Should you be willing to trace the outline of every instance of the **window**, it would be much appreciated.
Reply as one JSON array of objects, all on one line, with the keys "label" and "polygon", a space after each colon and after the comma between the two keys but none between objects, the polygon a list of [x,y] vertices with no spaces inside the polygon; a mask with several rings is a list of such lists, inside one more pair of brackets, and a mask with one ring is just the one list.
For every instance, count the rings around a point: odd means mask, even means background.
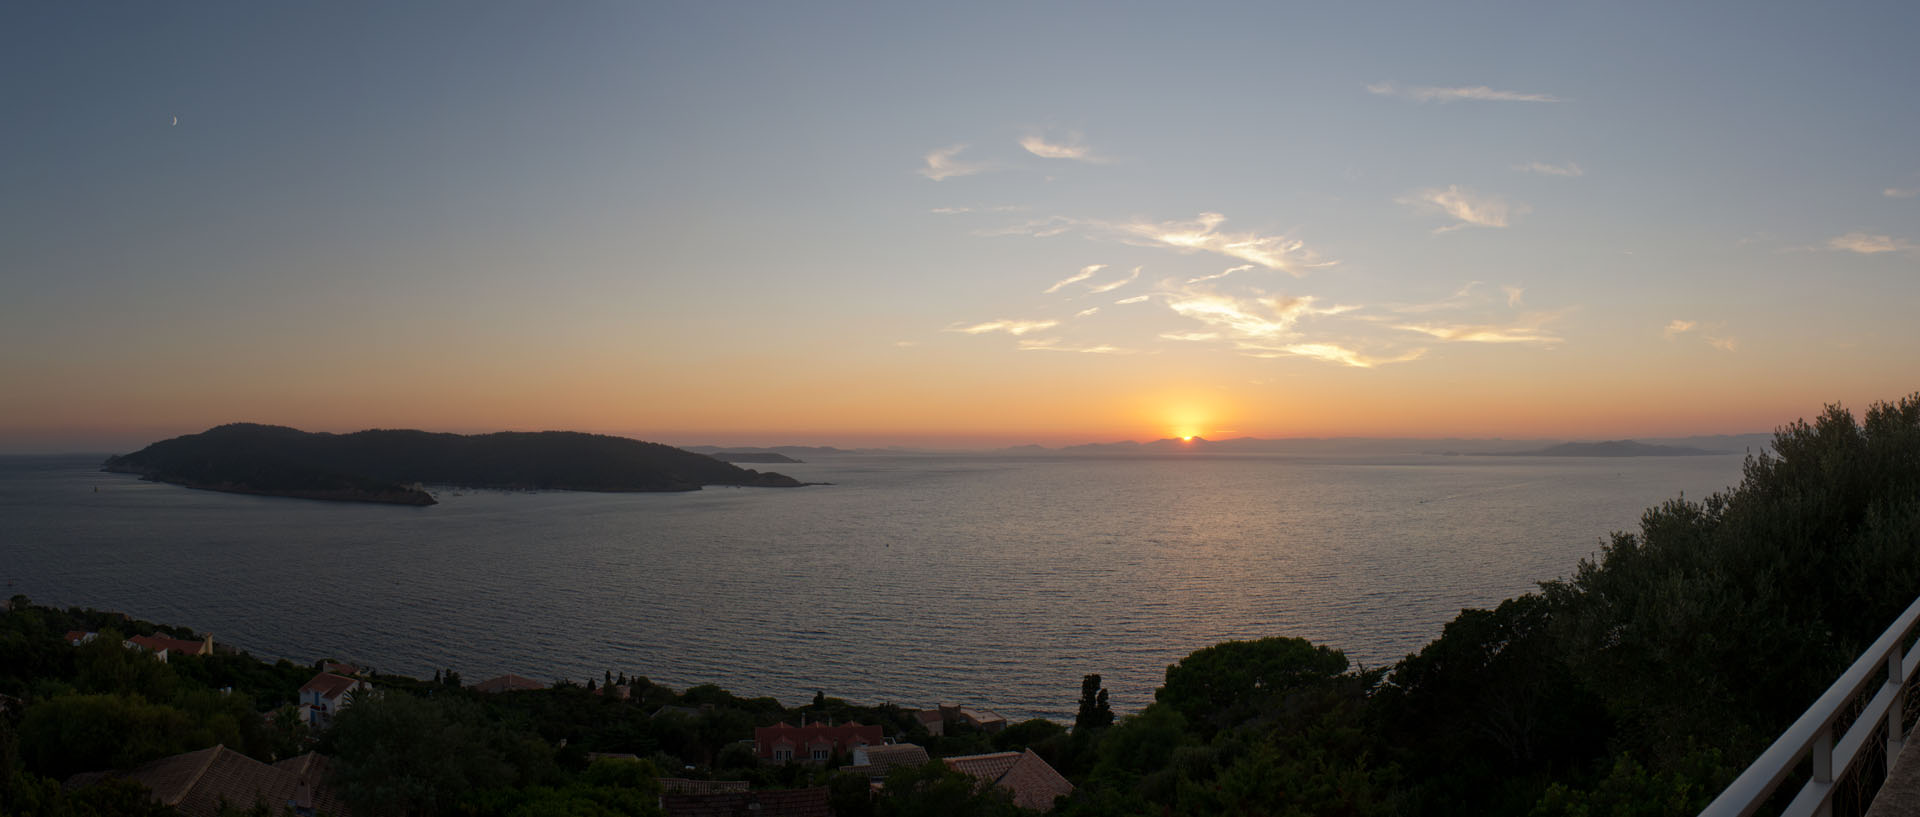
[{"label": "window", "polygon": [[829,751],[824,748],[813,748],[811,754],[812,759],[816,761],[826,761],[829,757]]},{"label": "window", "polygon": [[791,748],[775,748],[773,755],[775,761],[781,762],[792,761],[793,753]]}]

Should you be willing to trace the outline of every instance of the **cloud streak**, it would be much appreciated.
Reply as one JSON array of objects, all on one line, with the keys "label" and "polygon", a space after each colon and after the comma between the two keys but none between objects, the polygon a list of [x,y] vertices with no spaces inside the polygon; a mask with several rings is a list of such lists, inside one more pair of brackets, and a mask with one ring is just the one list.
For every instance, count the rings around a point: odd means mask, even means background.
[{"label": "cloud streak", "polygon": [[956,157],[969,146],[963,143],[929,151],[923,158],[924,166],[919,170],[920,174],[934,181],[940,181],[950,178],[975,174],[988,169],[988,165],[961,161]]},{"label": "cloud streak", "polygon": [[1883,190],[1883,196],[1888,198],[1903,199],[1910,199],[1920,195],[1920,188],[1896,188],[1890,187]]},{"label": "cloud streak", "polygon": [[1105,159],[1096,155],[1082,143],[1078,134],[1062,142],[1049,141],[1043,134],[1030,134],[1020,139],[1019,144],[1031,154],[1042,158],[1075,160],[1090,163],[1105,163]]},{"label": "cloud streak", "polygon": [[1568,162],[1563,165],[1555,165],[1537,161],[1515,165],[1515,170],[1543,175],[1566,177],[1579,177],[1584,176],[1584,170],[1576,163]]},{"label": "cloud streak", "polygon": [[1875,235],[1857,231],[1830,239],[1827,244],[1827,249],[1869,255],[1893,252],[1910,253],[1920,249],[1909,240],[1885,235]]},{"label": "cloud streak", "polygon": [[1486,101],[1556,103],[1563,100],[1553,95],[1541,93],[1528,93],[1493,89],[1487,86],[1402,86],[1391,81],[1368,84],[1365,89],[1376,95],[1391,96],[1408,99],[1422,103],[1438,103],[1443,104],[1458,101]]},{"label": "cloud streak", "polygon": [[1451,185],[1446,188],[1430,188],[1417,191],[1396,199],[1397,203],[1411,206],[1422,213],[1439,214],[1455,219],[1457,223],[1437,228],[1432,233],[1439,234],[1472,226],[1503,228],[1509,226],[1510,217],[1531,211],[1525,203],[1510,205],[1499,196],[1485,196],[1458,185]]},{"label": "cloud streak", "polygon": [[1323,260],[1300,240],[1281,235],[1266,235],[1255,232],[1229,233],[1218,230],[1227,218],[1220,213],[1204,212],[1191,221],[1146,222],[1140,221],[1105,226],[1119,233],[1125,243],[1141,246],[1168,248],[1184,253],[1210,252],[1302,278],[1312,269],[1332,266],[1335,262]]},{"label": "cloud streak", "polygon": [[1137,279],[1143,267],[1134,267],[1129,277],[1100,285],[1092,286],[1088,290],[1090,294],[1103,294],[1123,287]]},{"label": "cloud streak", "polygon": [[1016,336],[1052,328],[1060,323],[1056,320],[1034,320],[1028,321],[1003,319],[968,325],[956,325],[949,327],[947,331],[976,335],[997,332],[1004,332]]},{"label": "cloud streak", "polygon": [[1083,267],[1076,273],[1058,281],[1046,289],[1042,294],[1052,294],[1065,287],[1078,282],[1086,280],[1107,266],[1103,264],[1094,264]]}]

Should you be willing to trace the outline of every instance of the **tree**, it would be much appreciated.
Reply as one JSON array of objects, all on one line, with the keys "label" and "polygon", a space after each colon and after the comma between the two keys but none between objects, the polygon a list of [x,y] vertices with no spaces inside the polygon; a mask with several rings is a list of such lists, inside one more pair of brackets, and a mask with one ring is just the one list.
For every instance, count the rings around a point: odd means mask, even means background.
[{"label": "tree", "polygon": [[943,761],[936,759],[919,766],[896,767],[888,774],[885,785],[875,803],[874,813],[879,817],[1014,817],[1022,812],[1013,804],[1010,792],[948,768]]},{"label": "tree", "polygon": [[1088,674],[1083,679],[1079,709],[1074,726],[1075,732],[1109,727],[1114,721],[1114,715],[1110,705],[1107,691],[1102,686],[1102,676],[1098,674]]},{"label": "tree", "polygon": [[467,702],[444,697],[424,699],[392,691],[371,696],[341,711],[323,739],[323,751],[337,758],[334,765],[341,795],[358,815],[399,815],[432,814],[446,810],[466,791],[513,785],[522,777],[507,752],[520,749],[518,738],[489,726]]},{"label": "tree", "polygon": [[213,741],[198,733],[188,713],[165,705],[149,703],[141,697],[117,694],[65,695],[30,706],[19,731],[21,753],[29,769],[58,779],[86,771],[128,768],[152,760],[213,745]]},{"label": "tree", "polygon": [[1251,641],[1230,641],[1199,650],[1167,669],[1165,685],[1156,691],[1156,700],[1181,713],[1209,738],[1215,731],[1236,727],[1251,720],[1278,716],[1302,696],[1327,689],[1349,666],[1344,653],[1297,638],[1272,637]]}]

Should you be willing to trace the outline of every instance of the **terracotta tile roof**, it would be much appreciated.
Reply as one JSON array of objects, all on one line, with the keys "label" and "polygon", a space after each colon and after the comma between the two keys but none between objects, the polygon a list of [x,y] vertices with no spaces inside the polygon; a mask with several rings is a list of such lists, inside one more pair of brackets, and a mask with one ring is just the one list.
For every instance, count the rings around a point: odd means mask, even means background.
[{"label": "terracotta tile roof", "polygon": [[[285,805],[303,801],[319,811],[337,815],[347,815],[346,807],[324,785],[325,762],[319,755],[309,755],[269,765],[219,745],[210,748],[161,759],[109,777],[132,781],[149,789],[154,800],[190,817],[217,817],[223,803],[243,810],[260,801],[276,812]],[[101,778],[91,773],[69,781],[69,785],[94,781]]]},{"label": "terracotta tile roof", "polygon": [[1014,795],[1015,804],[1023,808],[1044,812],[1052,809],[1056,798],[1073,793],[1074,786],[1038,754],[1028,748],[1007,773],[997,783],[1011,789]]},{"label": "terracotta tile roof", "polygon": [[318,692],[322,698],[331,700],[337,698],[354,687],[359,682],[354,679],[326,672],[321,672],[300,688],[299,692],[303,694],[310,692]]},{"label": "terracotta tile roof", "polygon": [[702,794],[744,792],[749,790],[749,781],[701,780],[674,778],[657,778],[664,793],[677,794]]},{"label": "terracotta tile roof", "polygon": [[849,770],[869,776],[884,776],[893,768],[901,766],[916,766],[924,764],[929,760],[929,755],[925,748],[914,744],[902,744],[871,746],[856,751],[856,755],[864,754],[867,763],[862,767],[855,767]]},{"label": "terracotta tile roof", "polygon": [[474,686],[477,691],[487,693],[496,693],[509,691],[546,689],[547,685],[535,680],[512,674],[508,674],[482,681]]},{"label": "terracotta tile roof", "polygon": [[1028,748],[1024,753],[1007,752],[945,758],[946,764],[953,769],[1010,790],[1018,807],[1047,812],[1052,808],[1055,798],[1072,792],[1074,787],[1039,755]]},{"label": "terracotta tile roof", "polygon": [[859,745],[881,745],[884,741],[884,730],[879,725],[861,725],[856,721],[836,726],[817,724],[794,726],[783,723],[770,727],[755,727],[754,738],[757,755],[763,759],[772,759],[775,744],[790,742],[797,746],[809,746],[824,745],[838,750],[849,751]]},{"label": "terracotta tile roof", "polygon": [[825,786],[805,789],[734,792],[706,794],[662,794],[661,803],[667,817],[832,817],[828,790]]},{"label": "terracotta tile roof", "polygon": [[183,640],[155,634],[144,636],[134,636],[126,640],[150,651],[159,652],[163,650],[182,655],[199,655],[208,653],[206,642],[202,641]]}]

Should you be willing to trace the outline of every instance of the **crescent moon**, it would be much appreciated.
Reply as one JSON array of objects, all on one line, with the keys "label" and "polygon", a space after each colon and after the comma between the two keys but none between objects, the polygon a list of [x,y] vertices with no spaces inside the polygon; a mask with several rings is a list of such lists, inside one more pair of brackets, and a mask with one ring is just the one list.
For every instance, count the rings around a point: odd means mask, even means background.
[{"label": "crescent moon", "polygon": [[173,115],[172,120],[172,125],[177,127],[178,121],[178,117]]}]

